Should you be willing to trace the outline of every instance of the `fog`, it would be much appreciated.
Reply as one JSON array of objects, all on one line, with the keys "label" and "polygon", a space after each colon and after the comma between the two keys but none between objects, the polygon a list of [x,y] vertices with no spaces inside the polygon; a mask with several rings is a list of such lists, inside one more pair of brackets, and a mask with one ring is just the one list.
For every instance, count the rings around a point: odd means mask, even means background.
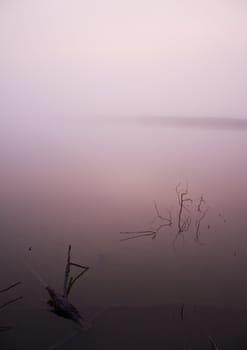
[{"label": "fog", "polygon": [[[40,287],[27,272],[24,262],[27,257],[52,283],[61,288],[68,243],[72,245],[75,258],[93,268],[85,279],[89,294],[83,297],[90,303],[105,302],[159,303],[184,298],[190,302],[245,304],[246,285],[242,277],[246,261],[246,227],[245,212],[246,202],[245,187],[247,163],[244,151],[246,147],[246,131],[206,130],[183,128],[163,128],[158,126],[122,125],[115,125],[111,122],[98,125],[86,123],[59,124],[49,123],[49,130],[32,127],[28,138],[21,133],[19,138],[11,141],[12,147],[6,146],[2,151],[1,202],[3,261],[4,275],[20,276],[24,273],[28,285]],[[189,196],[196,206],[202,193],[210,209],[200,229],[204,247],[195,243],[195,212],[190,213],[194,220],[190,230],[184,234],[184,242],[179,238],[175,253],[172,243],[176,234],[179,206],[175,189],[180,182],[183,189],[188,186]],[[172,210],[173,224],[171,229],[166,228],[153,240],[149,237],[122,242],[120,231],[137,231],[152,228],[151,221],[155,217],[154,200],[163,216],[168,216],[168,210]],[[33,252],[27,252],[30,245]]]},{"label": "fog", "polygon": [[[119,2],[109,0],[84,2],[73,0],[13,1],[0,2],[0,154],[1,286],[6,286],[18,280],[23,282],[18,292],[25,298],[13,308],[36,311],[47,296],[43,287],[27,266],[31,266],[54,288],[61,291],[68,245],[71,244],[73,261],[90,267],[73,292],[73,302],[78,305],[160,305],[180,303],[246,308],[247,284],[244,277],[247,260],[246,215],[247,141],[246,134],[247,48],[246,33],[247,29],[246,4],[242,1],[147,1],[136,0]],[[180,184],[181,191],[187,188],[189,197],[193,202],[186,211],[192,220],[189,230],[178,236],[179,204],[175,187]],[[172,225],[161,230],[154,239],[148,236],[124,241],[121,232],[155,230],[157,219],[157,212],[166,217],[171,213]],[[199,232],[202,245],[195,241],[199,202],[202,195],[208,210],[201,223]]]},{"label": "fog", "polygon": [[246,32],[246,5],[244,1],[222,0],[206,1],[202,0],[172,1],[127,1],[120,3],[112,0],[83,2],[77,0],[69,1],[45,0],[41,3],[28,0],[13,1],[0,1],[0,68],[1,114],[4,118],[46,120],[52,118],[79,118],[99,116],[153,115],[246,117],[246,57],[247,53]]}]

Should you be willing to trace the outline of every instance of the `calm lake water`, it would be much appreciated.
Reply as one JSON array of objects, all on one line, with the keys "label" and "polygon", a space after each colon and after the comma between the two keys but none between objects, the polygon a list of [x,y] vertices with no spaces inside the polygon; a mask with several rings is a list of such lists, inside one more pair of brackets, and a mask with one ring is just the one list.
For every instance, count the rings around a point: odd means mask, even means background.
[{"label": "calm lake water", "polygon": [[[11,325],[11,315],[21,315],[27,323],[31,312],[43,307],[47,297],[44,288],[25,265],[32,265],[50,285],[61,292],[68,244],[72,244],[72,258],[74,262],[90,266],[90,270],[78,281],[70,299],[79,307],[96,305],[153,306],[174,304],[185,304],[245,310],[247,303],[246,265],[247,261],[247,226],[246,219],[247,197],[247,139],[245,130],[220,130],[196,128],[177,128],[122,122],[88,122],[52,120],[48,123],[31,123],[5,126],[2,132],[1,147],[0,211],[1,223],[1,286],[4,287],[20,279],[23,284],[0,296],[3,302],[12,297],[23,295],[23,300],[9,307],[9,314],[1,313],[1,325],[7,320]],[[180,192],[187,187],[188,193],[187,198],[193,199],[193,203],[187,202],[188,210],[184,209],[183,215],[191,217],[191,224],[188,231],[178,237],[174,248],[174,240],[178,231],[179,205],[176,192],[178,183]],[[155,239],[146,237],[123,241],[121,231],[140,231],[155,230],[161,222],[157,216],[157,208],[161,216],[167,217],[171,213],[172,225],[159,231]],[[208,210],[202,219],[199,231],[203,246],[195,242],[196,228],[200,214],[197,207],[203,194],[202,210]],[[27,339],[23,336],[20,344],[11,347],[7,340],[11,333],[4,333],[5,349],[22,349]],[[125,349],[131,349],[131,345],[126,345]]]}]

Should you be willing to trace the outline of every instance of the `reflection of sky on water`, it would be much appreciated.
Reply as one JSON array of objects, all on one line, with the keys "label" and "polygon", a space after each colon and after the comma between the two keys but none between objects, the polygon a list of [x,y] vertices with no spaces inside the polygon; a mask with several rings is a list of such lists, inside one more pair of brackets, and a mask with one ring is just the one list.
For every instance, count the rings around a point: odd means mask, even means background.
[{"label": "reflection of sky on water", "polygon": [[[87,302],[160,303],[172,300],[184,300],[211,303],[229,302],[234,303],[244,302],[246,289],[242,277],[246,262],[245,212],[246,202],[245,187],[247,163],[244,151],[247,145],[245,132],[231,131],[158,128],[106,123],[94,124],[86,123],[72,124],[64,130],[64,124],[55,122],[48,130],[38,127],[24,130],[14,141],[16,147],[10,147],[6,138],[6,147],[2,149],[1,205],[3,252],[2,257],[6,263],[11,260],[8,270],[15,277],[26,269],[19,264],[29,246],[33,245],[32,260],[50,282],[60,288],[67,243],[71,243],[76,259],[92,266],[81,287]],[[203,194],[210,208],[201,228],[201,238],[208,244],[203,248],[194,243],[194,220],[190,232],[185,233],[185,241],[179,240],[175,254],[172,248],[172,242],[176,232],[178,206],[175,189],[179,182],[188,186],[190,197],[196,200]],[[120,243],[120,231],[142,230],[148,228],[155,214],[153,203],[155,198],[163,215],[171,208],[174,220],[173,228],[162,231],[155,240],[146,238]],[[24,272],[30,286],[39,288],[35,281]]]}]

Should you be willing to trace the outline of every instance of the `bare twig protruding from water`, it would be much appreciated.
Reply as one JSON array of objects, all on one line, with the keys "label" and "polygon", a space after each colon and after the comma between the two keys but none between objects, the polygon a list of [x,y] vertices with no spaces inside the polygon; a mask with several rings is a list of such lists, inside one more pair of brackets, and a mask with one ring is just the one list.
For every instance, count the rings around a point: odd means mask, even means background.
[{"label": "bare twig protruding from water", "polygon": [[0,305],[0,310],[11,304],[16,302],[22,299],[24,297],[21,296],[16,298],[15,298],[9,301],[4,303],[5,304]]},{"label": "bare twig protruding from water", "polygon": [[180,188],[180,184],[179,183],[176,187],[176,192],[179,205],[178,220],[178,230],[173,242],[173,246],[175,247],[175,244],[177,240],[183,233],[188,231],[190,227],[192,221],[191,216],[184,213],[185,211],[189,212],[189,208],[185,205],[188,203],[193,203],[192,199],[188,197],[188,190],[187,186],[186,189],[182,190],[178,189]]},{"label": "bare twig protruding from water", "polygon": [[154,202],[154,207],[156,215],[153,219],[151,223],[152,225],[158,218],[161,222],[165,222],[167,225],[165,226],[171,226],[172,224],[172,215],[170,210],[168,211],[168,215],[170,216],[166,217],[165,217],[161,215],[156,201],[154,199],[153,204]]},{"label": "bare twig protruding from water", "polygon": [[[200,237],[200,229],[201,223],[205,217],[209,209],[209,207],[208,207],[205,209],[203,209],[206,203],[206,202],[203,197],[203,195],[201,195],[199,203],[197,209],[199,210],[197,210],[200,214],[196,221],[195,222],[195,227],[196,229],[194,241],[197,243],[201,245],[205,245],[205,243],[201,242]],[[209,224],[208,227],[209,229]]]},{"label": "bare twig protruding from water", "polygon": [[202,194],[199,200],[199,202],[197,206],[197,211],[201,213],[203,204],[205,204],[205,201]]},{"label": "bare twig protruding from water", "polygon": [[160,221],[160,225],[159,223],[154,229],[135,231],[123,231],[119,233],[123,235],[128,235],[128,237],[124,238],[123,238],[119,241],[124,241],[132,239],[140,238],[145,237],[149,237],[153,239],[155,239],[160,231],[164,228],[167,227],[171,227],[172,225],[172,216],[171,211],[168,211],[168,217],[165,217],[161,215],[157,205],[156,201],[154,201],[154,207],[156,214],[151,223],[152,224],[154,224],[157,219]]},{"label": "bare twig protruding from water", "polygon": [[21,282],[19,281],[15,283],[1,290],[0,289],[0,293],[3,293],[21,284]]},{"label": "bare twig protruding from water", "polygon": [[[9,305],[14,303],[22,299],[24,297],[20,296],[13,299],[7,301],[0,305],[0,310],[1,310]],[[4,293],[21,284],[21,282],[19,281],[1,290],[0,289],[0,293]],[[13,329],[9,326],[0,326],[0,332],[1,332]]]},{"label": "bare twig protruding from water", "polygon": [[[24,297],[20,296],[18,297],[17,297],[6,302],[0,305],[0,309],[2,309],[11,304],[23,298]],[[0,289],[0,293],[4,293],[17,286],[21,284],[21,282],[19,281],[15,283],[1,290]]]},{"label": "bare twig protruding from water", "polygon": [[[89,268],[89,267],[74,263],[71,262],[71,245],[69,245],[68,249],[66,266],[65,269],[64,281],[63,290],[63,294],[56,293],[51,287],[47,285],[46,289],[50,297],[48,304],[52,307],[52,311],[59,316],[73,321],[83,327],[81,323],[82,318],[80,314],[76,308],[69,302],[68,297],[71,290],[75,283]],[[70,276],[70,267],[73,266],[83,269],[80,273],[74,277]]]},{"label": "bare twig protruding from water", "polygon": [[[75,283],[89,268],[89,267],[74,263],[71,262],[71,246],[70,244],[68,248],[67,261],[65,271],[64,283],[63,294],[64,297],[68,297],[69,293],[70,293],[72,288]],[[72,266],[77,267],[81,269],[83,270],[75,277],[70,276],[70,267]]]}]

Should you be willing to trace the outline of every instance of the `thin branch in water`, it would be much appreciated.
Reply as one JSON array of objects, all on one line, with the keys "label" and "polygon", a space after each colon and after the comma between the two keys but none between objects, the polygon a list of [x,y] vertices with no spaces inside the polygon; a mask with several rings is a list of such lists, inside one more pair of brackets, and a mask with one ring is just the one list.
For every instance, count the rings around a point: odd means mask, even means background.
[{"label": "thin branch in water", "polygon": [[185,203],[188,202],[192,203],[193,202],[191,198],[185,196],[189,195],[188,194],[188,190],[186,187],[186,190],[179,191],[179,184],[176,188],[177,195],[179,203],[178,225],[178,231],[179,233],[187,231],[189,228],[191,221],[189,216],[185,216],[184,220],[183,217],[184,213],[183,211],[184,209],[188,211],[189,210],[186,206]]},{"label": "thin branch in water", "polygon": [[1,305],[0,306],[0,310],[11,304],[16,302],[24,298],[21,296],[16,298],[15,298]]},{"label": "thin branch in water", "polygon": [[0,289],[0,293],[3,293],[21,284],[21,282],[19,281],[15,283],[1,290]]},{"label": "thin branch in water", "polygon": [[187,186],[185,190],[181,190],[179,189],[180,185],[180,182],[176,187],[176,192],[179,205],[178,220],[177,224],[178,228],[178,230],[173,242],[174,249],[177,240],[179,236],[183,237],[183,233],[188,231],[190,227],[191,223],[191,216],[189,215],[185,215],[184,212],[185,211],[189,212],[189,208],[186,205],[186,203],[193,203],[192,199],[188,197],[188,190]]},{"label": "thin branch in water", "polygon": [[156,214],[156,215],[151,222],[152,225],[157,219],[158,219],[162,221],[165,221],[167,224],[167,226],[171,226],[172,224],[172,215],[170,210],[168,211],[169,217],[165,217],[161,215],[156,201],[154,199],[154,207]]},{"label": "thin branch in water", "polygon": [[[20,296],[19,296],[4,303],[0,305],[0,310],[1,310],[10,305],[22,299],[24,297]],[[8,291],[17,286],[21,284],[21,282],[19,281],[1,290],[0,289],[0,293],[3,293]],[[0,332],[3,332],[12,329],[10,326],[0,326]]]},{"label": "thin branch in water", "polygon": [[70,268],[71,252],[71,245],[69,245],[68,250],[67,257],[67,261],[65,269],[64,281],[63,294],[64,297],[67,297],[68,282],[70,273]]},{"label": "thin branch in water", "polygon": [[[22,296],[15,298],[8,301],[0,305],[0,309],[2,309],[11,304],[14,303],[23,298]],[[0,293],[3,293],[8,291],[17,286],[21,284],[21,282],[19,281],[15,283],[1,290],[0,289]]]},{"label": "thin branch in water", "polygon": [[202,194],[199,200],[199,202],[197,206],[197,211],[201,213],[203,204],[205,204],[205,201],[203,196]]},{"label": "thin branch in water", "polygon": [[160,231],[164,228],[167,227],[171,227],[172,225],[172,216],[171,211],[168,211],[169,215],[168,217],[165,217],[161,215],[157,204],[155,200],[154,203],[154,207],[156,214],[156,218],[155,216],[151,223],[154,224],[154,223],[158,218],[161,222],[161,223],[153,229],[148,230],[134,231],[123,231],[119,233],[122,235],[133,235],[128,237],[120,239],[120,241],[125,241],[133,239],[141,238],[146,237],[150,237],[151,239],[155,239]]},{"label": "thin branch in water", "polygon": [[156,237],[156,231],[149,230],[145,231],[134,231],[124,232],[120,232],[120,234],[127,235],[134,235],[129,237],[120,239],[120,241],[125,241],[138,238],[147,237],[152,237],[150,238],[155,239]]},{"label": "thin branch in water", "polygon": [[197,243],[201,245],[205,245],[205,243],[201,242],[200,239],[200,228],[202,220],[204,219],[209,209],[209,207],[208,207],[202,212],[201,210],[200,214],[201,213],[200,217],[196,220],[195,225],[196,229],[194,241]]},{"label": "thin branch in water", "polygon": [[[89,268],[88,266],[84,266],[76,263],[72,263],[71,260],[71,245],[69,245],[68,249],[66,266],[65,269],[64,284],[63,293],[63,297],[67,298],[70,292],[76,281],[80,280],[79,279]],[[70,276],[70,267],[72,266],[77,267],[81,269],[82,269],[82,271],[74,277]]]},{"label": "thin branch in water", "polygon": [[70,278],[68,287],[67,292],[67,297],[71,291],[72,287],[74,286],[75,282],[79,280],[80,276],[81,278],[83,274],[89,270],[89,267],[87,266],[85,266],[73,263],[70,263],[71,266],[74,266],[82,269],[82,271],[77,275],[75,276],[77,277],[73,277],[71,276]]}]

